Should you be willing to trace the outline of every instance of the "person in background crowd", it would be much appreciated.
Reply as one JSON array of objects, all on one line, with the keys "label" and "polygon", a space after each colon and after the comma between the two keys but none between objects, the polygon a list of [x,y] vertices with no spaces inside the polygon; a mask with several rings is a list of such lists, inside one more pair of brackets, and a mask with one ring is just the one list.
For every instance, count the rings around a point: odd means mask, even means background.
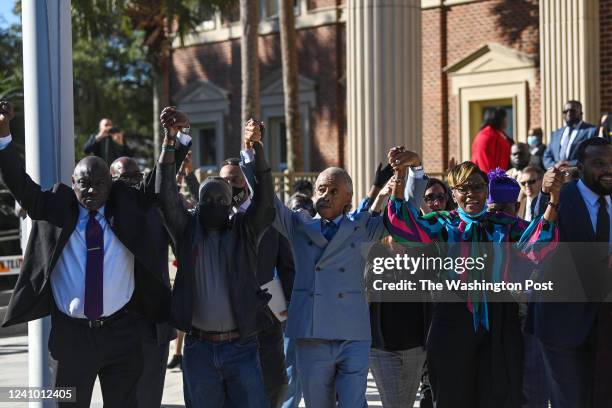
[{"label": "person in background crowd", "polygon": [[189,125],[186,115],[172,107],[166,107],[160,117],[161,125],[167,129],[157,169],[157,191],[166,226],[174,242],[178,265],[178,269],[172,293],[170,323],[178,329],[186,332],[183,363],[183,380],[184,396],[187,407],[234,407],[269,408],[258,353],[257,333],[271,324],[271,317],[266,306],[271,296],[261,289],[255,272],[258,241],[271,224],[274,214],[273,200],[274,192],[271,171],[266,161],[262,145],[253,139],[254,156],[255,178],[253,201],[244,213],[238,212],[231,217],[233,192],[229,183],[221,177],[209,177],[200,185],[198,205],[194,212],[189,212],[182,204],[175,178],[175,147],[177,130]]},{"label": "person in background crowd", "polygon": [[122,130],[114,128],[111,120],[107,118],[103,118],[99,124],[99,130],[97,134],[92,134],[85,144],[83,148],[84,153],[93,155],[101,158],[106,161],[109,165],[118,158],[123,156],[132,157],[132,152],[125,142]]},{"label": "person in background crowd", "polygon": [[[259,349],[259,357],[261,364],[266,391],[271,408],[277,408],[282,404],[288,382],[284,354],[284,337],[281,323],[276,317],[272,317],[274,323],[258,333]],[[294,277],[293,257],[288,241],[276,230],[270,227],[263,235],[259,243],[256,272],[259,284],[263,285],[273,280],[275,276],[279,277],[286,301],[290,301]],[[254,198],[250,193],[249,186],[254,186],[255,181],[253,175],[248,170],[244,173],[240,166],[240,158],[229,158],[223,162],[219,174],[232,186],[232,209],[234,213],[245,213],[250,206]],[[247,122],[247,127],[255,125],[254,121]]]},{"label": "person in background crowd", "polygon": [[299,211],[303,212],[311,217],[315,217],[316,213],[311,197],[301,193],[294,193],[289,199],[285,205],[293,211]]},{"label": "person in background crowd", "polygon": [[543,133],[541,128],[537,127],[538,128],[531,128],[528,132],[527,142],[530,148],[531,159],[529,165],[532,166],[536,166],[540,167],[544,170],[543,160],[543,156],[547,146],[543,142]]},{"label": "person in background crowd", "polygon": [[300,193],[305,195],[308,197],[312,197],[313,193],[313,186],[311,182],[307,180],[303,179],[299,179],[301,180],[298,180],[294,183],[293,188],[294,193]]},{"label": "person in background crowd", "polygon": [[490,172],[487,174],[489,182],[488,187],[489,194],[487,198],[487,202],[488,210],[492,212],[500,211],[515,217],[519,206],[518,198],[520,191],[519,183],[513,178],[509,176],[500,168]]},{"label": "person in background crowd", "polygon": [[[147,322],[143,323],[142,352],[144,364],[142,374],[138,381],[137,402],[137,407],[142,408],[157,407],[161,405],[165,379],[166,365],[169,352],[169,344],[176,336],[176,331],[169,326],[167,322],[157,324]],[[156,262],[162,271],[164,284],[170,289],[170,280],[168,262],[168,254],[169,238],[165,228],[158,208],[151,208],[147,215],[147,221],[150,232],[155,238],[156,250],[150,254],[156,258]],[[134,159],[127,157],[120,157],[111,164],[110,171],[113,182],[121,182],[136,189],[144,178],[137,163]]]},{"label": "person in background crowd", "polygon": [[517,216],[529,222],[533,219],[533,210],[539,193],[541,189],[544,172],[541,167],[529,166],[523,170],[519,179],[519,183],[521,187],[521,193],[522,199],[519,200],[520,205],[517,214]]},{"label": "person in background crowd", "polygon": [[[479,292],[470,295],[469,302],[461,303],[437,302],[434,308],[432,322],[427,339],[427,364],[436,408],[468,408],[521,407],[522,341],[518,316],[518,306],[513,302],[490,302]],[[445,242],[449,244],[447,257],[460,255],[463,242],[511,242],[534,259],[542,259],[555,245],[557,236],[554,224],[556,217],[554,208],[550,207],[543,218],[536,219],[531,224],[502,213],[487,212],[488,178],[474,163],[465,162],[452,169],[447,179],[460,208],[456,211],[431,213],[421,217],[418,209],[404,199],[404,176],[406,167],[419,162],[418,155],[412,152],[399,152],[390,150],[388,162],[393,163],[398,181],[384,218],[390,233],[397,242]],[[486,263],[495,268],[491,275],[506,280],[510,272],[505,262],[505,251],[494,251]],[[557,200],[561,181],[559,176],[551,172],[543,186]],[[483,270],[474,269],[465,271],[468,281],[484,279]],[[451,269],[440,272],[443,279],[459,279],[460,274]],[[472,248],[471,256],[479,256],[479,245]]]},{"label": "person in background crowd", "polygon": [[141,326],[145,321],[162,322],[168,319],[170,291],[163,279],[163,270],[151,254],[156,252],[159,238],[150,233],[147,215],[154,201],[153,186],[143,184],[137,189],[120,182],[112,183],[108,165],[98,157],[85,157],[75,167],[72,179],[72,188],[60,183],[45,191],[26,174],[23,163],[13,146],[9,125],[14,112],[10,103],[3,100],[0,104],[0,176],[34,222],[24,258],[25,262],[10,301],[3,326],[5,327],[51,315],[51,331],[49,339],[49,353],[57,363],[55,374],[55,387],[76,387],[76,402],[59,402],[59,407],[89,407],[95,380],[99,376],[105,407],[137,407],[137,385],[143,369]]},{"label": "person in background crowd", "polygon": [[427,185],[420,208],[422,213],[426,214],[437,211],[450,211],[454,209],[454,207],[448,187],[440,180],[436,178],[428,178]]},{"label": "person in background crowd", "polygon": [[520,176],[522,170],[529,165],[531,157],[529,145],[525,143],[517,143],[511,146],[510,160],[511,168],[507,170],[506,174],[513,179],[518,180]]},{"label": "person in background crowd", "polygon": [[543,159],[544,167],[548,169],[556,165],[562,171],[568,170],[574,172],[577,161],[576,158],[578,147],[582,141],[596,136],[597,132],[597,127],[582,120],[583,114],[582,105],[579,101],[571,100],[564,105],[563,111],[563,115],[565,126],[552,132],[549,145],[545,151]]},{"label": "person in background crowd", "polygon": [[612,115],[609,113],[604,113],[601,118],[600,123],[599,131],[598,132],[598,136],[605,139],[610,143],[612,140]]},{"label": "person in background crowd", "polygon": [[[612,369],[612,312],[609,303],[600,301],[610,295],[609,278],[612,273],[610,266],[610,246],[612,234],[612,145],[603,138],[592,138],[582,142],[575,153],[580,178],[566,183],[561,192],[560,202],[543,188],[536,205],[536,215],[558,205],[558,228],[561,242],[567,242],[563,256],[553,257],[546,271],[551,276],[543,275],[542,280],[554,279],[556,290],[561,291],[565,288],[574,295],[581,288],[586,297],[584,302],[532,302],[528,319],[529,330],[539,339],[542,345],[547,377],[551,384],[552,403],[554,408],[594,407],[609,407],[612,400],[610,381]],[[578,282],[573,281],[574,276],[578,278]]]},{"label": "person in background crowd", "polygon": [[508,169],[510,153],[512,142],[508,137],[505,132],[508,126],[508,122],[506,110],[500,107],[486,113],[484,124],[474,139],[472,146],[472,162],[476,164],[482,171],[486,173],[499,167],[505,170]]}]

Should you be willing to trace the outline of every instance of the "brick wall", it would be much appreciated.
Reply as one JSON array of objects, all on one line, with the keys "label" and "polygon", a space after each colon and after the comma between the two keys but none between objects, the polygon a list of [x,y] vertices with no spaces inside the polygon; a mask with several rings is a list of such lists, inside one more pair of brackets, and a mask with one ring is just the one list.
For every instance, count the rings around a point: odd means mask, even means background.
[{"label": "brick wall", "polygon": [[601,99],[601,112],[612,112],[612,0],[600,0],[600,65],[601,87],[600,95]]},{"label": "brick wall", "polygon": [[[331,165],[338,165],[341,157],[340,151],[341,131],[344,127],[337,122],[344,119],[342,108],[345,102],[343,89],[338,86],[338,81],[344,74],[343,61],[344,49],[338,54],[337,41],[344,45],[344,26],[328,25],[310,29],[299,30],[297,38],[299,74],[316,82],[316,98],[315,105],[311,111],[311,134],[302,136],[311,138],[311,169],[318,170]],[[171,94],[175,95],[194,80],[206,79],[230,92],[230,108],[225,120],[225,156],[236,156],[241,146],[240,122],[241,82],[240,69],[240,40],[233,40],[176,49],[173,54],[173,72],[171,82]],[[279,34],[270,34],[259,38],[260,66],[260,73],[262,81],[281,70],[280,39]]]}]

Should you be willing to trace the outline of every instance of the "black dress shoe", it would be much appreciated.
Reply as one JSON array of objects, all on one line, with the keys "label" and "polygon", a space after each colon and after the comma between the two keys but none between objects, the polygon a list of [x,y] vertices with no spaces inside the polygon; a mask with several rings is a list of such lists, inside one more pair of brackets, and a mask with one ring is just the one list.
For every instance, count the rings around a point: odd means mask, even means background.
[{"label": "black dress shoe", "polygon": [[167,368],[170,369],[178,368],[182,369],[182,355],[180,355],[174,354],[170,362],[167,364]]}]

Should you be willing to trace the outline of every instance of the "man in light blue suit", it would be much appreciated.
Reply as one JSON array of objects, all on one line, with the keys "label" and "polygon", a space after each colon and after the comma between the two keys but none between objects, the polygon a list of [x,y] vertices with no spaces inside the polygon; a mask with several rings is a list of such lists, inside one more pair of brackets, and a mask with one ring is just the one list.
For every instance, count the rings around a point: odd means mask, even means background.
[{"label": "man in light blue suit", "polygon": [[544,167],[547,169],[552,167],[558,163],[558,167],[575,167],[577,163],[576,156],[578,145],[585,140],[597,136],[597,127],[591,124],[582,121],[582,105],[579,101],[571,100],[564,105],[563,115],[566,125],[552,133],[550,142],[544,153],[543,160]]},{"label": "man in light blue suit", "polygon": [[[371,340],[369,311],[364,291],[364,271],[367,252],[366,244],[378,241],[387,235],[382,216],[376,217],[367,212],[361,212],[351,217],[347,215],[352,199],[352,181],[347,172],[340,168],[332,167],[323,171],[317,178],[313,200],[318,214],[313,218],[291,211],[279,199],[275,201],[276,215],[273,226],[289,240],[293,250],[296,272],[286,331],[287,336],[297,339],[296,344],[297,368],[302,385],[306,406],[317,408],[330,408],[336,406],[336,400],[340,408],[358,408],[367,407],[365,396]],[[424,191],[425,183],[416,181],[409,184]],[[422,168],[411,172],[410,177],[421,177]],[[243,152],[248,161],[249,153]]]}]

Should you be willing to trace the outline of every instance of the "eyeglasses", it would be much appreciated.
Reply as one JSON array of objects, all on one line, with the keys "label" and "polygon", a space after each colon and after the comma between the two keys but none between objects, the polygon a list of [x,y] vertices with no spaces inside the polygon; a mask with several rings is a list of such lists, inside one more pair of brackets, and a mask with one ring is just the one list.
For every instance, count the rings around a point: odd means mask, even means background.
[{"label": "eyeglasses", "polygon": [[530,186],[537,182],[537,180],[533,179],[532,179],[518,183],[523,187]]},{"label": "eyeglasses", "polygon": [[474,184],[464,184],[453,189],[462,195],[466,195],[470,192],[478,194],[483,192],[487,189],[487,184],[483,183],[478,183]]},{"label": "eyeglasses", "polygon": [[441,193],[431,193],[424,196],[424,200],[427,202],[441,201],[445,201],[447,197],[446,196],[445,194]]}]

